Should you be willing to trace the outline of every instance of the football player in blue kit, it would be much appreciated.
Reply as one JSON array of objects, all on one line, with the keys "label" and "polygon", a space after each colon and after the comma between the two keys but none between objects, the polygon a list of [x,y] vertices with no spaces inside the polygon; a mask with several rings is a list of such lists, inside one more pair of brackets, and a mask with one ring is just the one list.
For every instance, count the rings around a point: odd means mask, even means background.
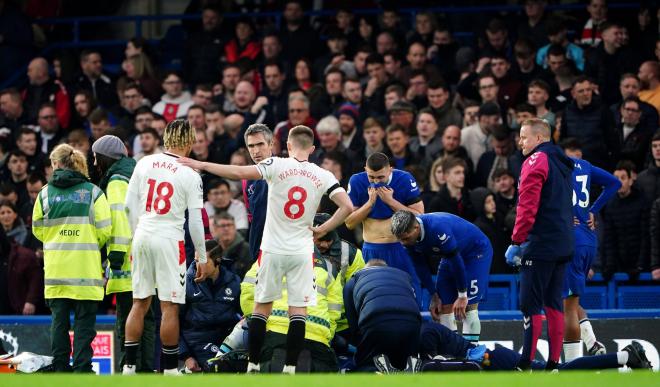
[{"label": "football player in blue kit", "polygon": [[353,204],[353,211],[345,220],[346,226],[352,230],[361,222],[363,226],[363,241],[362,252],[365,263],[372,259],[380,259],[386,262],[388,266],[397,268],[406,272],[411,276],[418,304],[421,305],[421,293],[420,282],[412,262],[405,249],[391,232],[391,217],[396,210],[406,210],[421,214],[425,211],[420,196],[420,190],[413,176],[407,172],[392,168],[389,159],[385,154],[378,152],[369,156],[366,162],[365,171],[351,176],[348,187],[348,194]]},{"label": "football player in blue kit", "polygon": [[[597,341],[586,313],[579,304],[579,298],[584,292],[589,271],[597,252],[598,241],[595,231],[594,214],[598,213],[609,200],[617,191],[621,185],[620,181],[613,175],[581,159],[582,155],[580,144],[576,139],[568,138],[560,144],[566,154],[574,161],[573,180],[573,205],[575,245],[574,255],[566,269],[563,293],[564,301],[564,338],[563,347],[565,362],[569,361],[582,356],[582,344],[580,340],[582,338],[590,355],[599,355],[605,353],[605,347]],[[591,184],[603,187],[603,191],[594,203],[590,205]]]},{"label": "football player in blue kit", "polygon": [[[440,308],[440,323],[453,331],[457,331],[456,320],[463,321],[463,336],[471,342],[478,342],[481,328],[478,312],[478,304],[485,296],[488,284],[488,279],[493,253],[490,241],[475,225],[457,216],[442,212],[417,215],[405,210],[399,210],[392,217],[392,234],[406,246],[424,287],[432,294],[431,309],[432,313]],[[436,258],[441,258],[436,281],[434,285],[429,262],[437,262]]]}]

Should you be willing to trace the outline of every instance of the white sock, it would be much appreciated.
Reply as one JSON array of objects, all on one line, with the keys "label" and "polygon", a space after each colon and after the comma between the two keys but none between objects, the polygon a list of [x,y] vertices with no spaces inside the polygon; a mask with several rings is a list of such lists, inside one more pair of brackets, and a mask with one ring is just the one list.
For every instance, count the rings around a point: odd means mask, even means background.
[{"label": "white sock", "polygon": [[582,346],[582,342],[578,340],[578,341],[563,342],[564,362],[567,363],[573,360],[582,356],[583,347]]},{"label": "white sock", "polygon": [[178,369],[176,368],[172,368],[174,369],[164,369],[163,372],[164,375],[180,375],[180,373]]},{"label": "white sock", "polygon": [[457,326],[455,318],[453,313],[448,313],[450,314],[441,314],[440,317],[440,323],[454,332],[457,332]]},{"label": "white sock", "polygon": [[597,341],[591,324],[589,319],[585,319],[581,320],[579,324],[580,325],[581,339],[585,344],[588,350],[592,348],[596,341]]},{"label": "white sock", "polygon": [[248,364],[247,371],[248,373],[253,372],[260,372],[260,366],[261,365],[250,362]]},{"label": "white sock", "polygon": [[617,360],[620,365],[626,365],[629,359],[629,353],[626,351],[621,351],[617,352]]},{"label": "white sock", "polygon": [[134,365],[124,365],[122,371],[122,375],[135,375],[136,373],[136,366]]},{"label": "white sock", "polygon": [[481,327],[480,321],[477,308],[466,312],[466,317],[463,323],[462,329],[463,337],[467,340],[473,343],[478,343],[480,335]]},{"label": "white sock", "polygon": [[291,374],[291,375],[295,374],[296,366],[290,365],[285,365],[283,368],[282,373],[285,374]]}]

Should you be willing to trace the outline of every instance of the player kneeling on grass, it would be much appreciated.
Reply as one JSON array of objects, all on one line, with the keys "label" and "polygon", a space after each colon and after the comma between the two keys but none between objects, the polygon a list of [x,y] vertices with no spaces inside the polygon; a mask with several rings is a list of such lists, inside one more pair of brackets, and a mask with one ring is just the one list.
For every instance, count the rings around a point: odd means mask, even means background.
[{"label": "player kneeling on grass", "polygon": [[185,361],[186,372],[207,371],[207,361],[216,355],[222,342],[233,329],[241,316],[240,301],[240,278],[220,264],[223,258],[223,250],[214,240],[206,241],[207,255],[206,271],[209,277],[204,281],[197,283],[195,279],[197,275],[197,265],[190,265],[186,277],[186,303],[180,307],[180,334],[179,345],[180,351],[179,358]]}]

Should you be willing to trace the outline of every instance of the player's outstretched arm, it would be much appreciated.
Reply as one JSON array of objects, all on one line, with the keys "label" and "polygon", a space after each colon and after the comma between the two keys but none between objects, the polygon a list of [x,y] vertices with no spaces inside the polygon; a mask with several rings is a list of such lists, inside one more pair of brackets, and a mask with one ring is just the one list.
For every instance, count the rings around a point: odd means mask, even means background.
[{"label": "player's outstretched arm", "polygon": [[324,235],[333,230],[342,224],[353,210],[352,202],[347,193],[342,189],[338,189],[330,198],[338,207],[333,216],[320,226],[312,228],[315,238],[320,238]]},{"label": "player's outstretched arm", "polygon": [[261,179],[262,177],[256,166],[243,166],[225,165],[199,161],[184,157],[177,160],[182,165],[190,167],[197,170],[204,171],[217,176],[229,179],[236,180],[244,179],[249,180],[254,180]]}]

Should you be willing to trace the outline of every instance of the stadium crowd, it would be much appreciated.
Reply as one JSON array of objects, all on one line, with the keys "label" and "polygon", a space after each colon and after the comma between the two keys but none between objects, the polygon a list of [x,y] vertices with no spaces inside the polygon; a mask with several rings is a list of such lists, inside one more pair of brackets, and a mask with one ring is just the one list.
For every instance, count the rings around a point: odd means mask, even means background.
[{"label": "stadium crowd", "polygon": [[[521,121],[538,116],[552,126],[552,139],[566,149],[581,150],[584,159],[616,175],[623,184],[598,217],[599,259],[594,268],[607,282],[615,272],[626,272],[634,282],[640,272],[652,272],[654,280],[660,280],[660,49],[657,8],[643,6],[628,20],[608,11],[606,0],[592,0],[585,4],[585,12],[548,12],[544,0],[525,0],[522,14],[491,17],[469,45],[452,35],[457,22],[450,16],[421,11],[409,26],[396,8],[385,7],[376,15],[355,14],[349,9],[337,9],[334,16],[310,22],[300,1],[283,1],[281,25],[246,17],[227,19],[213,1],[192,2],[188,11],[200,14],[200,20],[185,22],[186,35],[180,70],[159,69],[157,52],[140,37],[127,41],[120,74],[106,74],[101,50],[90,48],[78,52],[79,69],[69,74],[60,57],[32,57],[27,68],[27,84],[0,90],[0,314],[48,314],[44,298],[43,247],[32,233],[32,214],[40,190],[53,176],[49,153],[62,142],[87,155],[90,182],[99,185],[103,176],[94,163],[93,142],[107,134],[120,137],[134,160],[162,151],[162,136],[167,123],[177,118],[186,118],[197,132],[191,158],[236,166],[253,164],[244,136],[249,125],[261,122],[273,131],[273,155],[285,156],[288,131],[299,124],[314,129],[316,149],[309,160],[332,172],[345,189],[351,176],[363,170],[368,156],[378,152],[386,153],[394,168],[410,172],[420,189],[425,212],[448,212],[476,224],[489,239],[494,250],[490,274],[514,273],[503,258],[513,230],[518,180],[523,159],[517,140]],[[252,214],[248,205],[246,183],[203,174],[205,209],[208,216],[210,268],[232,295],[250,289],[256,257],[250,250]],[[182,314],[182,336],[203,335],[198,329],[207,317],[221,322],[210,335],[226,336],[232,330],[242,307],[254,301],[236,294],[231,303],[210,317],[203,302],[190,302]],[[346,240],[352,258],[362,260],[358,247],[363,243],[361,228],[340,227],[333,238]],[[341,255],[340,246],[322,240],[316,245],[322,254]],[[113,313],[115,302],[110,294],[99,306],[99,314]],[[339,270],[319,264],[317,279],[337,276]],[[332,213],[337,208],[327,199],[318,211]],[[185,363],[191,369],[198,369],[206,359]],[[211,290],[208,302],[225,302]],[[193,248],[186,245],[189,263],[193,258]],[[279,333],[277,318],[268,329]],[[21,12],[8,6],[0,14]],[[186,361],[196,349],[186,347]],[[320,331],[320,342],[332,340]],[[23,54],[9,50],[7,58]],[[30,33],[18,27],[13,34]],[[188,278],[196,276],[193,264]]]}]

